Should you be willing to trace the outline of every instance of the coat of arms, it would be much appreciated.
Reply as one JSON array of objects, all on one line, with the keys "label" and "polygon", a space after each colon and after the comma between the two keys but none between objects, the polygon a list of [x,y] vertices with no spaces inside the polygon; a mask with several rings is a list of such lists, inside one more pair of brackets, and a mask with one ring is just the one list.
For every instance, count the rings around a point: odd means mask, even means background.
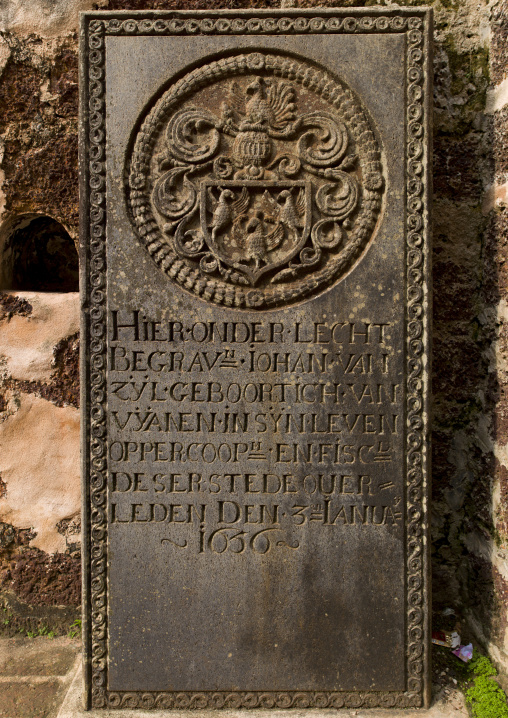
[{"label": "coat of arms", "polygon": [[360,255],[371,236],[381,206],[382,179],[378,144],[356,97],[326,72],[290,58],[255,53],[213,62],[186,75],[157,102],[138,135],[130,165],[130,207],[139,233],[155,260],[171,278],[208,300],[231,305],[250,307],[274,306],[308,295],[338,278]]}]

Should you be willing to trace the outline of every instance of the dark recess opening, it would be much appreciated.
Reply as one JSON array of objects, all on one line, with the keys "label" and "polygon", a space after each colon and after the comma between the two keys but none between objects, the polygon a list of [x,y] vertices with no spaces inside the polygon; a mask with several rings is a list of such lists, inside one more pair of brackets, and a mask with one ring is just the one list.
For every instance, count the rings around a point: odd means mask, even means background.
[{"label": "dark recess opening", "polygon": [[61,224],[52,218],[41,216],[33,219],[26,226],[17,228],[8,239],[6,249],[10,250],[12,261],[12,281],[10,289],[26,291],[65,292],[77,292],[79,288],[79,275],[78,256],[73,240]]}]

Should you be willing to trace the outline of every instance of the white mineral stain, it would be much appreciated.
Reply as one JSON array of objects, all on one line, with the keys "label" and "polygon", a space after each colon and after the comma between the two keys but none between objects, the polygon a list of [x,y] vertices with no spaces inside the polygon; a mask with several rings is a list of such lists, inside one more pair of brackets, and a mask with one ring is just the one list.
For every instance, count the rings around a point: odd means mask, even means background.
[{"label": "white mineral stain", "polygon": [[18,411],[0,424],[0,473],[7,486],[7,494],[2,501],[0,520],[18,527],[32,527],[37,534],[31,545],[49,553],[66,550],[66,539],[56,530],[56,524],[63,519],[79,516],[81,491],[80,480],[80,467],[79,410],[72,407],[57,407],[50,402],[32,395],[21,394]]},{"label": "white mineral stain", "polygon": [[33,381],[48,381],[53,371],[54,347],[62,339],[79,331],[79,293],[70,293],[8,292],[11,294],[27,300],[32,307],[31,316],[14,315],[10,320],[6,319],[0,321],[0,355],[5,357],[5,370],[15,379]]}]

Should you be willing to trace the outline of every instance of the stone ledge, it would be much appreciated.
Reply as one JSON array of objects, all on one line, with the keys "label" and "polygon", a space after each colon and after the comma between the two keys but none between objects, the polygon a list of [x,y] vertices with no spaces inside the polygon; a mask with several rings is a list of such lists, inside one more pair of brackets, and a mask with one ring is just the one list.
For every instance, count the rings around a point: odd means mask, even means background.
[{"label": "stone ledge", "polygon": [[379,710],[375,709],[327,710],[233,710],[208,711],[200,710],[184,711],[105,710],[84,711],[82,701],[83,687],[81,664],[76,671],[75,675],[58,714],[56,718],[333,718],[467,718],[468,714],[465,704],[463,695],[458,691],[448,696],[437,696],[434,700],[432,707],[427,710]]}]

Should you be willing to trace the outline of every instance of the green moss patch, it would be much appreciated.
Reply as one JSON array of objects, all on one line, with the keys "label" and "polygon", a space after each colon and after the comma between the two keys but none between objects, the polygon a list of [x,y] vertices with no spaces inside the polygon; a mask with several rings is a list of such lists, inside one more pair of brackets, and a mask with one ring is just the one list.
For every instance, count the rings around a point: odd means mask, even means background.
[{"label": "green moss patch", "polygon": [[466,701],[471,709],[474,718],[508,718],[508,707],[506,695],[502,689],[493,678],[498,674],[488,657],[477,655],[468,665],[469,678],[466,683],[469,687],[465,690]]},{"label": "green moss patch", "polygon": [[467,704],[472,718],[508,718],[508,704],[506,694],[496,681],[497,671],[488,657],[480,654],[478,650],[474,648],[473,659],[466,664],[454,656],[450,649],[438,646],[433,646],[432,657],[434,675],[433,680],[435,686],[453,688],[454,684],[464,692]]}]

